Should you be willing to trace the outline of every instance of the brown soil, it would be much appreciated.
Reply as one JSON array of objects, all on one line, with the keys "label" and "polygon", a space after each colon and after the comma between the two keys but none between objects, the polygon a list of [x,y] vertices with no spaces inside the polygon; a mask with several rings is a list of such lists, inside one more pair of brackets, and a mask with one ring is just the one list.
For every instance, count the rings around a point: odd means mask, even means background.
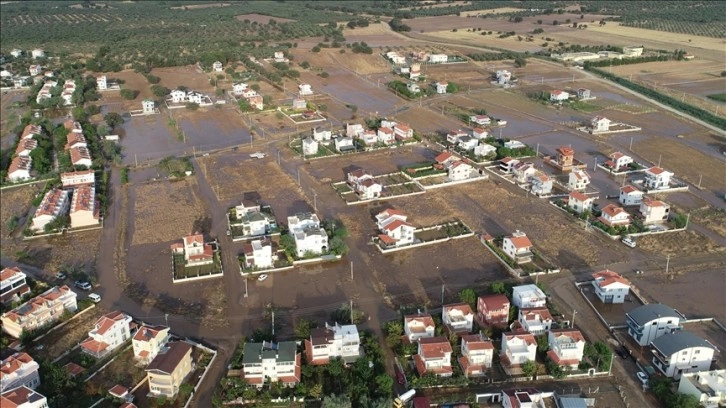
[{"label": "brown soil", "polygon": [[107,311],[97,307],[75,318],[61,328],[51,332],[41,339],[38,343],[43,345],[42,349],[35,352],[34,357],[38,359],[44,358],[53,359],[58,357],[75,346],[81,341],[88,336],[88,332],[99,317]]},{"label": "brown soil", "polygon": [[688,230],[684,231],[645,236],[638,238],[638,249],[663,256],[668,255],[685,255],[708,252],[723,252],[724,248],[719,247],[717,244],[695,231]]},{"label": "brown soil", "polygon": [[[0,235],[3,240],[7,239],[9,234],[8,225],[13,216],[17,217],[21,219],[26,216],[31,204],[32,199],[42,190],[43,183],[37,184],[5,189],[0,192],[0,199],[3,203],[0,206]],[[19,222],[18,227],[22,226]]]},{"label": "brown soil", "polygon": [[271,20],[276,20],[278,23],[293,22],[297,20],[278,17],[274,17],[253,13],[249,14],[246,14],[235,16],[238,21],[250,20],[250,22],[255,22],[259,23],[266,24]]}]

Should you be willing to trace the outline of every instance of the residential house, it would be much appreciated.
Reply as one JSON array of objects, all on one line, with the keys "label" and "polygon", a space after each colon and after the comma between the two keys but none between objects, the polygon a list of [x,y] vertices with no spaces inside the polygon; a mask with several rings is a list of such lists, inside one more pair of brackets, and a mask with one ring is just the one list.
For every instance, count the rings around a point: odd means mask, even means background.
[{"label": "residential house", "polygon": [[615,171],[625,170],[630,164],[634,162],[633,158],[620,152],[614,152],[608,156],[609,160],[604,164]]},{"label": "residential house", "polygon": [[356,148],[354,143],[354,139],[351,137],[341,136],[337,136],[334,140],[335,147],[337,151],[342,153],[351,151],[355,151]]},{"label": "residential house", "polygon": [[496,154],[496,147],[486,143],[481,143],[474,147],[474,154],[477,156],[490,158],[495,156]]},{"label": "residential house", "polygon": [[17,89],[27,86],[29,82],[28,81],[30,77],[26,76],[20,76],[22,77],[17,77],[13,78],[13,86],[16,90]]},{"label": "residential house", "polygon": [[506,295],[501,294],[481,296],[477,298],[477,315],[478,323],[483,326],[506,327],[508,323],[509,317],[510,302]]},{"label": "residential house", "polygon": [[612,122],[605,117],[599,116],[595,116],[591,121],[591,127],[593,132],[605,132],[609,131],[609,128]]},{"label": "residential house", "polygon": [[295,342],[291,341],[289,342],[271,343],[267,342],[257,343],[246,343],[243,350],[242,371],[242,379],[249,384],[261,389],[268,380],[273,383],[278,382],[287,387],[294,387],[301,380],[301,354],[297,352],[297,346]]},{"label": "residential house", "polygon": [[500,167],[499,165],[500,171],[501,171],[505,173],[511,173],[515,165],[516,165],[521,162],[517,159],[515,159],[510,157],[506,157],[500,160]]},{"label": "residential house", "polygon": [[530,176],[528,180],[530,184],[532,193],[539,196],[547,195],[551,194],[553,186],[553,180],[547,175],[541,172],[537,171],[534,175]]},{"label": "residential house", "polygon": [[232,89],[232,93],[236,95],[240,95],[244,93],[245,90],[249,89],[249,87],[247,83],[237,82],[238,83],[234,83]]},{"label": "residential house", "polygon": [[465,377],[476,377],[486,375],[487,370],[492,366],[494,347],[492,341],[480,334],[469,334],[461,336],[461,354],[458,360],[461,370]]},{"label": "residential house", "polygon": [[592,283],[595,291],[595,295],[600,299],[602,303],[624,303],[630,289],[630,282],[626,279],[616,272],[612,271],[606,269],[592,274],[593,279]]},{"label": "residential house", "polygon": [[149,99],[144,99],[142,102],[142,113],[147,114],[154,113],[155,111],[155,103],[153,100]]},{"label": "residential house", "polygon": [[581,332],[575,329],[555,329],[548,332],[548,340],[549,348],[547,355],[554,363],[561,367],[573,369],[577,369],[584,356],[585,340]]},{"label": "residential house", "polygon": [[60,319],[64,311],[75,312],[77,309],[76,294],[65,285],[60,287],[54,287],[33,298],[10,311],[3,313],[0,317],[2,324],[2,330],[6,333],[16,338],[20,338],[23,331],[31,331],[51,324]]},{"label": "residential house", "polygon": [[645,171],[645,185],[647,189],[651,190],[664,189],[668,188],[672,177],[673,173],[656,166],[650,168]]},{"label": "residential house", "polygon": [[421,92],[419,85],[414,82],[408,82],[407,85],[407,90],[413,94]]},{"label": "residential house", "polygon": [[73,191],[70,209],[70,224],[71,228],[77,228],[95,225],[98,225],[100,221],[100,207],[95,197],[95,187],[92,185],[77,186]]},{"label": "residential house", "polygon": [[663,223],[668,220],[670,211],[670,206],[662,201],[645,197],[640,204],[640,213],[643,218],[643,225],[653,224]]},{"label": "residential house", "polygon": [[445,54],[432,54],[428,55],[428,62],[433,63],[446,63],[448,60],[448,56]]},{"label": "residential house", "polygon": [[435,323],[431,315],[418,313],[417,315],[409,315],[404,317],[404,329],[405,335],[411,343],[416,342],[423,338],[433,338],[435,335]]},{"label": "residential house", "polygon": [[268,269],[274,267],[274,263],[278,258],[276,250],[273,250],[273,245],[271,241],[267,239],[257,239],[244,244],[243,247],[243,251],[245,258],[245,267],[249,269]]},{"label": "residential house", "polygon": [[359,196],[362,199],[372,199],[380,196],[382,191],[382,186],[370,173],[363,169],[358,169],[347,173],[347,182]]},{"label": "residential house", "polygon": [[70,153],[71,163],[75,166],[84,166],[89,169],[92,165],[92,158],[89,150],[86,147],[80,146],[70,148]]},{"label": "residential house", "polygon": [[24,352],[17,352],[2,360],[0,368],[0,389],[4,390],[8,390],[20,387],[25,387],[34,389],[40,385],[39,364],[28,354]]},{"label": "residential house", "polygon": [[404,64],[406,63],[406,59],[405,56],[402,56],[394,53],[394,54],[388,56],[389,59],[392,63],[397,65]]},{"label": "residential house", "polygon": [[294,111],[302,111],[307,109],[307,103],[305,99],[301,98],[293,98],[292,102],[292,106],[291,106]]},{"label": "residential house", "polygon": [[577,98],[580,99],[590,99],[591,97],[591,90],[589,89],[583,88],[579,88],[577,91]]},{"label": "residential house", "polygon": [[318,153],[319,145],[317,141],[310,136],[309,136],[304,139],[303,138],[302,145],[303,155],[309,156],[310,155],[315,155]]},{"label": "residential house", "polygon": [[81,351],[96,358],[102,358],[122,345],[126,341],[131,338],[130,327],[132,320],[131,316],[125,314],[119,311],[115,311],[101,317],[95,324],[93,329],[88,333],[89,337],[80,343]]},{"label": "residential house", "polygon": [[165,346],[169,339],[169,332],[170,328],[165,326],[152,326],[142,325],[136,332],[132,338],[132,345],[135,358],[143,364],[147,364],[152,361]]},{"label": "residential house", "polygon": [[[253,91],[252,90],[253,94],[245,98],[250,106],[256,109],[257,110],[263,110],[264,108],[264,98],[260,95]],[[304,112],[303,117],[305,117],[305,113]]]},{"label": "residential house", "polygon": [[445,151],[436,156],[434,160],[439,167],[443,169],[447,167],[453,163],[462,159],[451,152]]},{"label": "residential house", "polygon": [[92,170],[84,170],[82,171],[78,171],[62,173],[61,176],[62,187],[64,188],[95,184],[95,172]]},{"label": "residential house", "polygon": [[31,65],[29,68],[29,74],[32,76],[36,76],[42,73],[43,71],[43,67],[40,65]]},{"label": "residential house", "polygon": [[600,217],[598,217],[598,220],[607,226],[629,225],[631,221],[631,216],[623,208],[618,206],[614,204],[610,204],[602,208]]},{"label": "residential house", "polygon": [[319,142],[326,141],[328,141],[332,139],[332,131],[321,127],[315,127],[312,132],[312,135],[313,139]]},{"label": "residential house", "polygon": [[453,304],[444,305],[442,309],[442,321],[445,327],[448,331],[460,334],[463,333],[471,333],[473,329],[474,314],[470,306],[465,303],[459,303]]},{"label": "residential house", "polygon": [[346,123],[346,136],[351,137],[360,137],[363,132],[365,130],[362,124],[350,124]]},{"label": "residential house", "polygon": [[45,54],[43,49],[34,49],[31,51],[31,55],[33,59],[41,58],[45,57]]},{"label": "residential house", "polygon": [[686,318],[675,310],[663,304],[652,303],[640,306],[626,313],[626,321],[628,328],[628,333],[640,346],[647,346],[655,339],[668,333],[672,333],[681,329],[680,320]]},{"label": "residential house", "polygon": [[[529,388],[527,389],[507,389],[501,391],[501,400],[503,408],[537,408],[543,406],[549,406],[544,403],[543,393],[533,388]],[[581,408],[578,404],[577,408]]]},{"label": "residential house", "polygon": [[206,96],[203,94],[199,92],[193,91],[189,91],[186,98],[189,103],[192,103],[201,104],[205,102]]},{"label": "residential house", "polygon": [[60,189],[54,188],[46,193],[40,204],[37,208],[33,217],[31,229],[38,231],[43,231],[47,225],[58,217],[65,215],[69,208],[70,203],[69,196],[69,191]]},{"label": "residential house", "polygon": [[326,322],[324,327],[313,329],[311,333],[310,338],[305,340],[305,350],[308,364],[316,365],[327,364],[331,358],[340,358],[346,363],[353,363],[361,356],[360,343],[360,339],[356,325],[328,325]]},{"label": "residential house", "polygon": [[574,151],[571,147],[565,146],[561,146],[556,149],[556,165],[564,171],[569,171],[572,167],[574,163]]},{"label": "residential house", "polygon": [[83,134],[83,130],[82,126],[79,121],[74,121],[68,118],[63,124],[65,129],[69,131],[69,135],[67,137],[66,149],[73,146],[75,144],[69,142],[72,140],[70,134]]},{"label": "residential house", "polygon": [[413,138],[413,129],[406,125],[398,123],[393,127],[394,133],[394,137],[398,140],[405,141],[409,140]]},{"label": "residential house", "polygon": [[511,80],[512,79],[512,75],[510,71],[506,70],[497,70],[495,74],[496,79],[498,85],[504,85],[508,84]]},{"label": "residential house", "polygon": [[465,150],[466,151],[470,151],[474,149],[479,144],[479,140],[470,136],[466,135],[468,136],[463,136],[459,138],[457,146],[461,149]]},{"label": "residential house", "polygon": [[678,380],[685,373],[697,372],[710,370],[714,354],[716,348],[709,342],[687,331],[678,331],[680,332],[665,334],[655,339],[651,343],[653,350],[653,355],[652,364],[666,376]]},{"label": "residential house", "polygon": [[24,140],[25,139],[33,139],[35,135],[40,135],[44,132],[43,131],[42,127],[38,125],[28,124],[23,130],[23,131],[20,138]]},{"label": "residential house", "polygon": [[517,183],[525,183],[529,178],[529,177],[534,175],[537,171],[535,168],[533,163],[525,162],[519,162],[512,167],[511,173],[513,174],[514,178]]},{"label": "residential house", "polygon": [[577,191],[573,191],[568,195],[567,202],[567,206],[574,211],[579,214],[588,211],[592,211],[594,199],[593,197],[586,196],[586,195]]},{"label": "residential house", "polygon": [[97,88],[98,91],[106,90],[108,89],[108,85],[107,78],[105,75],[103,75],[96,78]]},{"label": "residential house", "polygon": [[524,330],[534,335],[539,335],[543,334],[551,329],[553,318],[547,307],[536,307],[534,308],[523,308],[519,309],[518,317],[518,321]]},{"label": "residential house", "polygon": [[644,193],[635,187],[631,185],[626,185],[620,188],[619,198],[619,202],[624,206],[631,206],[640,205],[643,199]]},{"label": "residential house", "polygon": [[682,373],[679,383],[678,390],[678,394],[693,395],[701,405],[708,408],[714,408],[726,405],[726,369],[718,369],[720,370],[704,371],[689,373]]},{"label": "residential house", "polygon": [[298,257],[303,257],[307,253],[320,254],[328,251],[328,237],[324,229],[320,227],[320,221],[316,214],[310,213],[299,213],[288,217],[288,226],[290,235],[294,238],[296,246],[296,253]]},{"label": "residential house", "polygon": [[184,381],[194,369],[194,364],[192,360],[192,346],[185,342],[178,341],[167,343],[167,346],[161,349],[157,355],[146,368],[147,380],[151,396],[158,397],[174,398],[178,394],[180,387]]},{"label": "residential house", "polygon": [[448,133],[447,134],[447,142],[451,144],[458,144],[459,140],[463,137],[468,136],[468,134],[464,131],[460,129],[458,130],[452,131]]},{"label": "residential house", "polygon": [[224,67],[223,68],[223,63],[219,61],[215,61],[212,65],[212,69],[216,72],[222,72]]},{"label": "residential house", "polygon": [[47,398],[41,394],[27,387],[22,386],[17,388],[11,389],[2,388],[2,392],[0,395],[0,405],[4,408],[48,408]]},{"label": "residential house", "polygon": [[182,103],[186,101],[186,95],[187,95],[186,91],[180,89],[176,89],[176,90],[171,91],[170,95],[171,97],[171,101],[174,103]]},{"label": "residential house", "polygon": [[25,295],[30,293],[31,291],[26,281],[26,275],[19,267],[10,267],[2,269],[0,272],[0,303],[6,305],[12,302],[17,302]]},{"label": "residential house", "polygon": [[628,57],[637,57],[641,56],[644,50],[645,49],[641,46],[625,46],[627,47],[623,47],[623,54]]},{"label": "residential house", "polygon": [[480,139],[485,139],[489,137],[489,132],[485,129],[481,127],[475,127],[472,131],[472,136],[477,139],[482,140]]},{"label": "residential house", "polygon": [[378,141],[383,143],[387,145],[393,144],[395,141],[395,135],[393,129],[389,127],[381,126],[377,132]]},{"label": "residential house", "polygon": [[447,94],[448,84],[447,82],[437,82],[434,84],[437,95],[438,94]]},{"label": "residential house", "polygon": [[556,102],[560,102],[568,100],[570,96],[571,95],[567,92],[559,90],[554,90],[550,92],[550,101]]},{"label": "residential house", "polygon": [[15,58],[19,58],[22,54],[23,53],[22,50],[18,49],[13,49],[12,51],[11,49],[10,55],[14,57]]},{"label": "residential house", "polygon": [[473,115],[469,117],[469,121],[478,125],[487,126],[491,124],[491,118],[485,115]]},{"label": "residential house", "polygon": [[470,178],[473,170],[474,170],[472,166],[462,161],[455,161],[447,166],[447,176],[450,181],[459,181],[466,180]]},{"label": "residential house", "polygon": [[285,56],[283,51],[277,51],[273,53],[274,57],[274,61],[277,62],[288,62],[288,60]]},{"label": "residential house", "polygon": [[243,235],[247,237],[261,236],[270,233],[273,228],[276,228],[276,222],[274,217],[270,214],[262,211],[260,205],[256,202],[249,200],[243,200],[240,205],[235,207],[236,220],[233,224],[242,225]]},{"label": "residential house", "polygon": [[52,98],[51,97],[51,89],[57,86],[58,85],[57,81],[51,81],[53,80],[45,82],[45,83],[39,91],[36,97],[36,102],[40,104],[43,100]]},{"label": "residential house", "polygon": [[72,132],[67,134],[66,141],[65,150],[67,150],[76,147],[82,147],[87,148],[87,142],[85,138],[81,132],[75,133],[77,132]]},{"label": "residential house", "polygon": [[304,83],[300,84],[299,83],[298,89],[299,87],[299,95],[302,96],[312,95],[313,93],[312,89],[310,84]]},{"label": "residential house", "polygon": [[513,287],[512,292],[512,304],[519,308],[530,308],[543,307],[546,305],[547,297],[543,291],[537,286],[533,284],[529,284],[527,285],[522,285]]},{"label": "residential house", "polygon": [[181,244],[178,242],[171,245],[171,250],[173,255],[183,255],[186,266],[192,266],[210,264],[214,263],[214,250],[211,244],[205,244],[203,235],[198,233],[183,237]]},{"label": "residential house", "polygon": [[421,74],[421,65],[418,63],[414,63],[412,64],[411,65],[409,75],[409,79],[413,80],[419,78]]},{"label": "residential house", "polygon": [[568,188],[575,191],[580,190],[585,190],[590,183],[590,177],[588,173],[584,170],[580,169],[575,169],[569,173],[568,184]]},{"label": "residential house", "polygon": [[505,254],[508,256],[518,264],[531,262],[533,256],[532,251],[533,246],[531,242],[524,232],[517,230],[510,236],[508,236],[503,239],[502,248]]},{"label": "residential house", "polygon": [[503,366],[510,369],[518,367],[528,361],[536,361],[537,343],[535,337],[531,334],[521,329],[509,332],[502,333],[500,361],[501,360]]},{"label": "residential house", "polygon": [[414,357],[414,361],[418,374],[422,376],[430,372],[439,377],[449,377],[453,375],[453,371],[451,363],[451,356],[453,351],[449,341],[446,337],[441,336],[429,338],[420,338],[418,344],[418,352]]},{"label": "residential house", "polygon": [[367,146],[372,146],[378,143],[378,137],[376,131],[372,130],[365,130],[359,136],[361,141]]},{"label": "residential house", "polygon": [[508,149],[521,149],[527,147],[525,144],[517,140],[510,140],[504,143],[504,147]]},{"label": "residential house", "polygon": [[407,216],[399,211],[389,208],[376,215],[377,225],[381,233],[378,237],[386,246],[400,246],[410,244],[415,241],[415,227],[407,222]]},{"label": "residential house", "polygon": [[66,80],[63,86],[63,89],[60,96],[64,101],[64,105],[73,105],[72,97],[76,89],[76,85],[74,80]]}]

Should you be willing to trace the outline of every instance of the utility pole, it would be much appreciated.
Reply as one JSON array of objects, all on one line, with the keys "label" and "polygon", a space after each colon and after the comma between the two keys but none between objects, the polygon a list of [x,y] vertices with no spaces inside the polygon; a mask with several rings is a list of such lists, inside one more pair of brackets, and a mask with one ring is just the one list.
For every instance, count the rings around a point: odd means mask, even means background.
[{"label": "utility pole", "polygon": [[166,326],[169,327],[168,320],[168,314],[169,313],[165,314],[165,318]]},{"label": "utility pole", "polygon": [[247,278],[244,279],[245,283],[245,291],[244,298],[248,298],[248,282]]},{"label": "utility pole", "polygon": [[135,162],[135,167],[138,167],[137,154],[134,154]]},{"label": "utility pole", "polygon": [[315,211],[317,211],[317,204],[316,206],[317,198],[317,193],[313,190],[312,189],[314,201],[314,206],[313,206]]},{"label": "utility pole", "polygon": [[662,155],[663,154],[659,155],[658,166],[659,168],[661,165],[661,163]]},{"label": "utility pole", "polygon": [[540,156],[539,155],[539,146],[540,146],[538,142],[536,149],[536,157]]},{"label": "utility pole", "polygon": [[196,158],[195,147],[194,145],[193,148],[193,157]]},{"label": "utility pole", "polygon": [[669,266],[669,261],[670,255],[667,255],[667,260],[665,274],[666,272],[666,277],[668,276]]},{"label": "utility pole", "polygon": [[280,164],[280,151],[278,148],[277,155],[277,160],[279,166]]},{"label": "utility pole", "polygon": [[441,303],[443,307],[444,302],[444,298],[445,284],[442,284],[441,293]]},{"label": "utility pole", "polygon": [[574,308],[573,310],[573,315],[571,324],[571,328],[575,328],[574,324],[575,322],[575,317],[577,312]]},{"label": "utility pole", "polygon": [[275,327],[275,323],[274,325],[275,317],[275,313],[273,308],[272,310],[272,315],[271,313],[272,319],[271,321],[272,325],[272,334],[274,337]]},{"label": "utility pole", "polygon": [[353,266],[353,262],[351,260],[350,265],[351,282],[352,281],[354,280]]},{"label": "utility pole", "polygon": [[689,224],[690,217],[690,213],[688,213],[687,216],[686,222],[684,228],[684,229],[688,229],[687,228]]},{"label": "utility pole", "polygon": [[350,316],[351,324],[354,324],[353,313],[353,301],[351,298],[350,303]]},{"label": "utility pole", "polygon": [[633,137],[631,137],[630,140],[630,145],[629,150],[632,151]]},{"label": "utility pole", "polygon": [[608,374],[610,377],[612,368],[614,358],[614,354],[615,353],[611,352],[611,358],[608,371]]},{"label": "utility pole", "polygon": [[298,167],[297,172],[297,178],[298,184],[300,187],[300,171]]},{"label": "utility pole", "polygon": [[701,186],[702,178],[703,177],[701,173],[699,180],[698,186],[697,186],[700,190]]}]

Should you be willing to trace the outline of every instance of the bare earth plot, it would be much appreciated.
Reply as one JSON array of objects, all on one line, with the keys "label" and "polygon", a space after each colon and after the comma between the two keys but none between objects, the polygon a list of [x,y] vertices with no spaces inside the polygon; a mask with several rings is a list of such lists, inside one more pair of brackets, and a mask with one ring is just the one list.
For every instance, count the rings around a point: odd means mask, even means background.
[{"label": "bare earth plot", "polygon": [[[120,85],[122,89],[130,89],[140,92],[134,100],[128,101],[120,97],[119,91],[110,91],[100,92],[101,96],[101,103],[105,104],[118,105],[122,106],[123,111],[127,111],[132,109],[137,110],[141,110],[141,101],[147,98],[155,98],[150,89],[151,85],[144,76],[131,70],[126,70],[118,72],[110,73],[106,75],[109,80],[116,79],[121,79],[126,82]],[[161,83],[159,85],[170,87]]]},{"label": "bare earth plot", "polygon": [[[726,317],[726,301],[723,296],[724,278],[722,268],[693,270],[683,273],[675,273],[672,280],[665,277],[664,268],[665,260],[662,261],[663,268],[652,272],[639,278],[636,284],[641,290],[645,292],[657,302],[661,302],[676,308],[690,317],[699,317],[704,316],[715,317],[723,322]],[[693,296],[694,291],[698,291],[698,296]]]},{"label": "bare earth plot", "polygon": [[403,42],[410,42],[408,38],[399,33],[392,31],[386,22],[372,23],[367,27],[358,27],[354,29],[344,29],[344,35],[348,43],[359,42],[366,42],[370,47],[374,48],[374,56],[376,53],[375,47],[394,47],[399,45]]},{"label": "bare earth plot", "polygon": [[0,236],[4,242],[8,237],[10,231],[8,228],[10,220],[14,217],[19,218],[18,227],[22,225],[20,221],[24,221],[24,217],[26,217],[27,213],[31,206],[31,202],[35,195],[41,191],[43,183],[35,185],[31,185],[5,189],[0,194],[0,198],[2,201],[2,205],[0,205]]},{"label": "bare earth plot", "polygon": [[676,232],[664,234],[643,236],[638,239],[638,248],[649,253],[661,255],[684,255],[708,252],[724,252],[724,249],[719,247],[717,244],[695,231],[688,230],[686,231]]},{"label": "bare earth plot", "polygon": [[32,353],[36,359],[53,359],[58,357],[63,353],[74,347],[85,338],[88,337],[88,332],[98,318],[107,311],[97,307],[88,311],[68,322],[61,328],[51,331],[38,342],[44,346],[43,348]]},{"label": "bare earth plot", "polygon": [[335,182],[345,179],[348,168],[363,168],[376,175],[398,172],[401,166],[428,161],[433,161],[436,152],[420,145],[411,146],[394,149],[386,149],[370,152],[311,161],[306,167],[306,171],[318,180],[329,182]]},{"label": "bare earth plot", "polygon": [[214,89],[209,82],[209,76],[205,73],[198,71],[196,66],[190,65],[189,66],[175,67],[156,68],[152,70],[151,74],[161,78],[160,85],[164,86],[170,89],[175,89],[180,86],[184,86],[191,90],[193,90],[214,96]]},{"label": "bare earth plot", "polygon": [[279,23],[290,22],[297,20],[283,18],[279,17],[274,17],[253,13],[245,14],[236,16],[236,19],[240,21],[248,20],[251,22],[255,22],[263,24],[267,24],[270,20],[274,20]]},{"label": "bare earth plot", "polygon": [[183,142],[168,125],[168,115],[152,115],[146,116],[132,117],[125,122],[119,132],[123,148],[123,163],[127,165],[136,163],[141,164],[147,161],[154,162],[159,159],[169,156],[191,155],[193,151],[192,146]]},{"label": "bare earth plot", "polygon": [[249,143],[251,135],[247,127],[237,111],[229,108],[220,108],[208,107],[193,112],[183,109],[173,113],[175,119],[179,124],[186,137],[186,143],[194,146],[197,151],[201,151],[222,148]]},{"label": "bare earth plot", "polygon": [[413,105],[407,109],[395,115],[394,119],[408,124],[418,133],[424,135],[439,132],[446,132],[460,128],[466,125],[457,119],[447,115],[443,117],[439,111],[433,107],[430,108]]}]

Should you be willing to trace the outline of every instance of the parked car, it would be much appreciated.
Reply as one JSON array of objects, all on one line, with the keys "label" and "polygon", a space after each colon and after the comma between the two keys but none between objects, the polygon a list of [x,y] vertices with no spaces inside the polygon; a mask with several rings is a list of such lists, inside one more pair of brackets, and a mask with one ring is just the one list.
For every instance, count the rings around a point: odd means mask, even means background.
[{"label": "parked car", "polygon": [[58,272],[55,276],[56,279],[62,280],[66,279],[67,275],[62,272]]},{"label": "parked car", "polygon": [[95,303],[99,303],[101,300],[101,296],[95,293],[92,293],[88,295],[88,299],[94,302]]},{"label": "parked car", "polygon": [[269,277],[268,276],[267,274],[262,274],[258,276],[258,281],[260,281],[260,282],[265,280]]},{"label": "parked car", "polygon": [[622,239],[622,243],[631,248],[635,248],[636,246],[636,242],[630,238],[626,237]]},{"label": "parked car", "polygon": [[647,374],[641,371],[637,372],[637,377],[638,379],[644,387],[647,387],[648,386],[649,378]]},{"label": "parked car", "polygon": [[630,356],[629,355],[626,349],[622,347],[621,347],[617,349],[617,353],[622,359],[626,359]]},{"label": "parked car", "polygon": [[92,289],[92,285],[88,282],[79,280],[74,283],[74,286],[79,289],[89,291]]}]

